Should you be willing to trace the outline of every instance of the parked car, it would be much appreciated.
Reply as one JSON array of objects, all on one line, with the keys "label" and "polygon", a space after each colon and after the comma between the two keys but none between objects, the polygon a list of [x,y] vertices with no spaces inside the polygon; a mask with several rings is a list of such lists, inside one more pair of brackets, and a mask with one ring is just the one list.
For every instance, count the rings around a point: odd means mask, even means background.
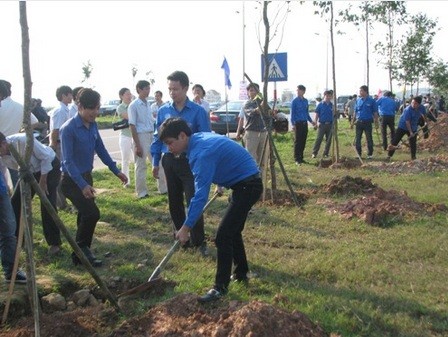
[{"label": "parked car", "polygon": [[340,95],[342,96],[338,96],[337,101],[337,110],[338,116],[345,113],[344,112],[346,103],[350,100],[352,96],[350,95]]},{"label": "parked car", "polygon": [[107,100],[109,101],[105,101],[100,107],[99,112],[100,116],[109,115],[113,115],[116,111],[117,108],[120,103],[120,100]]},{"label": "parked car", "polygon": [[210,109],[211,111],[215,111],[216,110],[220,107],[222,106],[222,102],[211,102],[213,103],[209,103]]},{"label": "parked car", "polygon": [[228,132],[237,132],[239,118],[238,116],[245,101],[243,100],[237,100],[235,101],[230,101],[226,104],[224,104],[216,110],[210,112],[210,116],[211,128],[215,133],[221,134],[225,134]]}]

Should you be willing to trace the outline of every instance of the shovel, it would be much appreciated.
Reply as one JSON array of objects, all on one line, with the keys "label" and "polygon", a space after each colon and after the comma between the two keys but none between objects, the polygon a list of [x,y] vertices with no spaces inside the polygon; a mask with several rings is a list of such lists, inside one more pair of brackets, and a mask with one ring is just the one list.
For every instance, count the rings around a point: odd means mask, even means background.
[{"label": "shovel", "polygon": [[[155,283],[160,280],[159,276],[162,270],[180,245],[180,241],[176,240],[168,252],[153,272],[146,283],[141,284],[118,295],[118,297],[128,296],[134,294],[140,293],[145,291],[149,289]],[[216,192],[204,207],[202,212],[203,214],[210,205],[217,197],[221,195],[221,192]]]}]

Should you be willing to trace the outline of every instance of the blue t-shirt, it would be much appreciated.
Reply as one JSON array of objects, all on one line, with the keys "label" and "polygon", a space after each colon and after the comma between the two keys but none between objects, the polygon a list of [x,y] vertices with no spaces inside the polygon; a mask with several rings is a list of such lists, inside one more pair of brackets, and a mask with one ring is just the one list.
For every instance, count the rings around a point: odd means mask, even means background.
[{"label": "blue t-shirt", "polygon": [[318,114],[318,119],[320,123],[324,123],[333,122],[333,106],[332,102],[326,102],[322,101],[317,105],[316,110],[316,114]]},{"label": "blue t-shirt", "polygon": [[208,132],[200,132],[191,135],[186,153],[194,177],[195,189],[195,193],[190,202],[186,219],[184,224],[190,228],[194,226],[200,216],[209,196],[211,183],[226,187],[230,187],[246,178],[258,173],[260,173],[256,163],[248,151],[238,143],[224,136]]},{"label": "blue t-shirt", "polygon": [[0,171],[0,196],[7,196],[8,188],[4,175]]},{"label": "blue t-shirt", "polygon": [[292,100],[290,112],[291,120],[292,125],[293,125],[297,122],[303,122],[308,121],[312,124],[312,120],[309,114],[309,107],[308,100],[304,98],[297,97]]},{"label": "blue t-shirt", "polygon": [[90,123],[88,128],[84,125],[80,115],[78,114],[64,123],[60,129],[60,134],[62,154],[61,167],[62,172],[67,173],[74,181],[81,190],[88,185],[88,184],[82,176],[82,174],[93,171],[94,154],[96,153],[103,163],[116,175],[120,172],[119,170],[107,151],[100,136],[96,122]]},{"label": "blue t-shirt", "polygon": [[416,109],[412,108],[411,104],[409,106],[405,108],[401,116],[398,124],[398,128],[408,131],[408,129],[406,125],[406,121],[410,121],[411,125],[412,132],[416,133],[418,126],[418,122],[421,115],[425,115],[426,114],[426,110],[424,106],[422,105],[418,105],[420,106]]},{"label": "blue t-shirt", "polygon": [[383,96],[377,100],[378,110],[380,116],[394,116],[397,109],[396,103],[392,98],[385,96]]},{"label": "blue t-shirt", "polygon": [[162,123],[167,119],[173,117],[179,117],[186,121],[193,133],[200,132],[211,132],[211,128],[209,115],[203,107],[191,101],[187,98],[184,108],[180,111],[177,110],[172,102],[166,103],[159,108],[157,116],[157,121],[156,123],[157,129],[154,135],[153,141],[150,148],[153,166],[159,166],[162,153],[167,153],[168,149],[158,137],[158,131]]},{"label": "blue t-shirt", "polygon": [[370,96],[368,96],[364,98],[358,98],[355,106],[356,120],[357,120],[365,122],[373,122],[374,117],[374,113],[378,112],[378,107],[376,101]]}]

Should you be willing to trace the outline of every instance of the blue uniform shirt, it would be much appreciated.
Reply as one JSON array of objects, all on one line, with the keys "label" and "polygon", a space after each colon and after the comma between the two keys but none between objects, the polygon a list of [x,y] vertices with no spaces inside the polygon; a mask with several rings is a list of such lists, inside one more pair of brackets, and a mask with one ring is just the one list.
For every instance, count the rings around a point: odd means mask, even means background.
[{"label": "blue uniform shirt", "polygon": [[106,149],[100,136],[96,122],[90,123],[89,128],[84,125],[80,115],[78,114],[63,124],[60,130],[61,145],[62,153],[61,168],[62,172],[69,174],[70,176],[81,190],[88,185],[88,184],[82,176],[82,174],[93,171],[94,154],[96,153],[103,163],[116,175],[120,172],[115,163],[110,156]]},{"label": "blue uniform shirt", "polygon": [[323,101],[322,101],[317,105],[316,110],[317,115],[318,113],[318,119],[320,123],[324,123],[333,122],[333,105],[331,101],[327,103]]},{"label": "blue uniform shirt", "polygon": [[364,98],[358,98],[355,106],[356,120],[367,122],[373,122],[375,112],[378,112],[378,106],[376,102],[371,96],[368,96]]},{"label": "blue uniform shirt", "polygon": [[304,98],[297,97],[295,98],[294,98],[291,104],[291,111],[290,109],[291,121],[292,125],[293,125],[297,122],[303,122],[308,121],[312,124],[312,120],[309,114],[309,107],[308,100]]},{"label": "blue uniform shirt", "polygon": [[[172,102],[166,103],[159,108],[157,118],[157,131],[165,120],[171,117],[179,117],[186,121],[193,133],[200,132],[210,132],[211,130],[209,115],[208,114],[203,107],[191,101],[187,98],[184,108],[179,113]],[[162,153],[167,153],[168,149],[164,143],[159,140],[158,133],[156,130],[150,149],[153,166],[159,166]]]},{"label": "blue uniform shirt", "polygon": [[0,170],[0,196],[7,196],[9,199],[8,193],[7,193],[9,189],[6,182],[5,178],[2,172]]},{"label": "blue uniform shirt", "polygon": [[396,103],[392,98],[385,96],[383,96],[377,100],[378,110],[380,116],[394,116],[397,109]]},{"label": "blue uniform shirt", "polygon": [[194,177],[195,187],[195,193],[190,202],[186,219],[184,224],[189,227],[193,227],[201,214],[209,195],[211,183],[226,187],[230,187],[246,178],[258,173],[260,173],[256,163],[247,150],[238,143],[224,136],[208,132],[200,132],[191,135],[186,153]]},{"label": "blue uniform shirt", "polygon": [[418,126],[418,121],[421,115],[425,115],[426,114],[426,110],[424,106],[420,105],[418,109],[414,109],[410,104],[409,106],[405,108],[400,118],[398,125],[398,127],[404,130],[408,131],[406,124],[406,121],[410,121],[411,125],[412,132],[416,133]]}]

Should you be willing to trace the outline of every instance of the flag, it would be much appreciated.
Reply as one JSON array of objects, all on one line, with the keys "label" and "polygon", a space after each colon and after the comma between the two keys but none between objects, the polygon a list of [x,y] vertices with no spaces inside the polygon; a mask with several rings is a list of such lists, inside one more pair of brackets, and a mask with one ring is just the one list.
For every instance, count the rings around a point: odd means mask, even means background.
[{"label": "flag", "polygon": [[229,77],[230,75],[230,71],[228,63],[225,57],[224,56],[224,60],[221,67],[224,71],[225,77],[225,84],[230,90],[231,88],[231,82]]}]

